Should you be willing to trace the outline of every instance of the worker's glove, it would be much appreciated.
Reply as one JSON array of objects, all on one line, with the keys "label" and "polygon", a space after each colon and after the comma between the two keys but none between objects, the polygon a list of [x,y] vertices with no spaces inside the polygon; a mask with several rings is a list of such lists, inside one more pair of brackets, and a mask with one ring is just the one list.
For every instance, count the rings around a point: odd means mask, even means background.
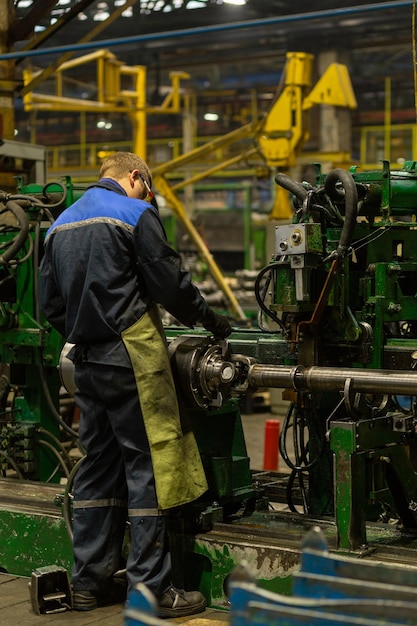
[{"label": "worker's glove", "polygon": [[211,310],[210,310],[209,314],[202,320],[202,324],[204,328],[214,335],[215,337],[223,339],[230,335],[232,331],[232,328],[227,318],[227,317],[218,314]]}]

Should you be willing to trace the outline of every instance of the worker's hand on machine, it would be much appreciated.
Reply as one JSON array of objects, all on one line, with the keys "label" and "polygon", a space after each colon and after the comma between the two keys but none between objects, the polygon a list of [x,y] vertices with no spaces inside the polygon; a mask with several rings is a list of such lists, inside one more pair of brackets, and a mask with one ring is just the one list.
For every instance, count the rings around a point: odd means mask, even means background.
[{"label": "worker's hand on machine", "polygon": [[218,314],[211,310],[210,309],[210,313],[202,320],[202,324],[204,328],[214,335],[215,337],[223,339],[230,335],[232,331],[232,328],[226,316]]}]

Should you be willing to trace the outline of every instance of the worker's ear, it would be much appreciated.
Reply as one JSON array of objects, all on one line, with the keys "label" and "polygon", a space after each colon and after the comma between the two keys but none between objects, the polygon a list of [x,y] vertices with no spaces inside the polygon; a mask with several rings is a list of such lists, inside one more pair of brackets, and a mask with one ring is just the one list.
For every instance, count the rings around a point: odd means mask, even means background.
[{"label": "worker's ear", "polygon": [[140,180],[139,171],[138,169],[133,169],[129,174],[129,180],[131,188],[133,189],[135,185],[135,181],[138,180]]}]

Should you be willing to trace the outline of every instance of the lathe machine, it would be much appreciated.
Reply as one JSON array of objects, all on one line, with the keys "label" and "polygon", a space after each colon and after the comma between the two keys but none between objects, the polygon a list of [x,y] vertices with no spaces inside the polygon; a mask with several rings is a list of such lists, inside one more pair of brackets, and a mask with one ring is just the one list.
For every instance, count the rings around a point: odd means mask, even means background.
[{"label": "lathe machine", "polygon": [[[188,418],[195,433],[208,478],[209,490],[202,499],[171,514],[170,535],[178,585],[202,590],[210,606],[227,607],[227,577],[235,565],[244,562],[261,587],[286,594],[290,590],[292,574],[299,568],[301,538],[310,527],[319,524],[332,550],[375,561],[397,562],[408,568],[416,568],[417,526],[416,428],[417,362],[417,163],[408,161],[401,170],[391,170],[387,161],[379,172],[337,169],[325,175],[317,164],[314,184],[298,182],[279,172],[274,180],[291,194],[294,210],[293,223],[277,226],[275,253],[253,285],[259,309],[257,328],[236,328],[228,340],[217,341],[202,329],[165,328],[183,416]],[[71,570],[71,488],[82,453],[77,446],[77,426],[70,395],[61,386],[68,376],[64,342],[43,319],[38,307],[38,269],[44,233],[57,214],[84,192],[68,178],[58,183],[24,185],[20,179],[16,193],[1,193],[0,275],[0,469],[0,569],[27,577],[38,567],[54,564]],[[240,415],[240,399],[257,388],[281,388],[289,407],[282,426],[279,448],[289,470],[285,474],[251,470]]]}]

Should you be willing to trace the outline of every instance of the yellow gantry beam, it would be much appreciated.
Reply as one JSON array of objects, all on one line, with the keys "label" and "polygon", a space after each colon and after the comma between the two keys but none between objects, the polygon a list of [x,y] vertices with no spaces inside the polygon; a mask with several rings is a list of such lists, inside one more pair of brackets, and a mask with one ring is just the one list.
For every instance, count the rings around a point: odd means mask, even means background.
[{"label": "yellow gantry beam", "polygon": [[[35,93],[31,90],[48,76],[44,72],[34,72],[28,69],[23,70],[25,87],[22,91],[25,111],[69,111],[101,113],[108,113],[115,112],[128,114],[131,120],[133,128],[133,151],[146,159],[146,118],[148,114],[178,114],[181,109],[181,81],[190,77],[187,73],[176,71],[170,73],[171,89],[160,106],[146,106],[146,66],[124,66],[109,50],[99,50],[86,55],[63,62],[55,72],[54,76],[55,84],[55,94]],[[96,76],[97,96],[95,100],[64,97],[63,92],[64,72],[80,68],[90,63],[96,63]],[[130,79],[131,83],[131,89],[121,88],[125,78]]]},{"label": "yellow gantry beam", "polygon": [[[155,175],[161,175],[176,170],[204,157],[218,148],[224,147],[249,136],[253,136],[259,124],[256,120],[250,123],[217,138],[176,158],[156,166],[152,169]],[[243,157],[239,155],[239,160]]]}]

